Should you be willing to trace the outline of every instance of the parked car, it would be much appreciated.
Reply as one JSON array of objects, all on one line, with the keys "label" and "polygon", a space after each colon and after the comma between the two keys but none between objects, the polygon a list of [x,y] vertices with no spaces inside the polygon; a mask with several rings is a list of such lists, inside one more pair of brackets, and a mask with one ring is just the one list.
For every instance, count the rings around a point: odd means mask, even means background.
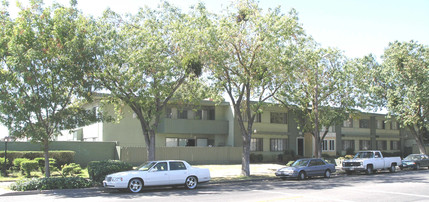
[{"label": "parked car", "polygon": [[278,169],[275,173],[275,175],[283,179],[290,178],[298,178],[296,179],[302,180],[308,177],[319,176],[323,176],[326,178],[330,178],[332,173],[333,173],[337,170],[335,170],[335,165],[327,163],[327,162],[322,159],[316,158],[307,158],[303,159],[300,159],[294,162],[291,166],[285,167]]},{"label": "parked car", "polygon": [[342,167],[346,172],[348,174],[359,171],[364,171],[368,174],[372,174],[374,172],[378,170],[383,170],[387,169],[391,172],[396,172],[396,167],[401,165],[401,157],[383,157],[382,153],[376,149],[372,151],[361,151],[357,152],[353,159],[345,160],[343,163]]},{"label": "parked car", "polygon": [[428,167],[429,169],[429,158],[427,155],[423,154],[410,154],[402,160],[402,162],[401,169],[406,168],[411,168],[417,170],[421,168],[419,167]]},{"label": "parked car", "polygon": [[135,170],[115,173],[106,176],[105,180],[103,182],[104,187],[118,189],[127,189],[131,192],[136,193],[141,191],[144,186],[149,186],[183,185],[188,189],[195,189],[198,183],[208,182],[210,179],[210,173],[208,169],[204,168],[197,168],[193,167],[187,162],[179,160],[164,160],[162,161],[150,161],[143,164]]}]

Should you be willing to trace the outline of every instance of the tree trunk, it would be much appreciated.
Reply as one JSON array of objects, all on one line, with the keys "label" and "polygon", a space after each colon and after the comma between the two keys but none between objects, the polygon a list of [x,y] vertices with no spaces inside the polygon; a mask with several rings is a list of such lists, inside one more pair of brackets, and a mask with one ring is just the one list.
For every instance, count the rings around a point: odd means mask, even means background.
[{"label": "tree trunk", "polygon": [[[243,134],[243,144],[242,161],[242,168],[241,175],[246,176],[250,176],[250,139],[247,134]],[[246,132],[241,132],[244,133]]]},{"label": "tree trunk", "polygon": [[148,146],[147,149],[147,157],[149,161],[154,161],[155,159],[155,132],[154,130],[150,130],[148,136],[149,134],[150,143],[146,145]]},{"label": "tree trunk", "polygon": [[408,128],[409,128],[415,139],[417,145],[421,154],[426,154],[426,149],[424,144],[423,135],[422,133],[418,133],[413,126],[409,126]]},{"label": "tree trunk", "polygon": [[44,152],[45,166],[45,177],[48,178],[50,177],[50,173],[49,158],[49,140],[44,140],[43,143]]}]

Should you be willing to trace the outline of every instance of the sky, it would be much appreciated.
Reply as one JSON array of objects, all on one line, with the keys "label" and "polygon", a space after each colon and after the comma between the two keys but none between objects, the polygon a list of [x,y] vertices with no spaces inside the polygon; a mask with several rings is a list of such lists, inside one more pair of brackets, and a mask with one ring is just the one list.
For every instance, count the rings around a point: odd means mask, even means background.
[{"label": "sky", "polygon": [[[369,54],[373,54],[379,58],[381,57],[389,42],[414,40],[422,44],[429,45],[429,0],[309,0],[260,0],[259,4],[265,11],[269,8],[281,7],[283,13],[288,13],[293,8],[297,10],[300,23],[308,35],[312,36],[321,46],[337,48],[343,51],[346,56],[350,58],[362,57]],[[99,17],[106,8],[110,8],[116,12],[123,14],[128,13],[136,13],[139,8],[146,6],[156,8],[160,1],[155,0],[78,0],[78,8],[85,14]],[[219,13],[231,3],[231,0],[193,0],[175,1],[169,0],[170,3],[180,8],[185,12],[191,6],[201,2],[205,3],[207,9],[212,12]],[[9,0],[11,13],[12,17],[17,14],[18,10],[15,6],[15,1]],[[8,132],[5,128],[0,126],[0,137],[4,136]],[[65,5],[69,5],[69,0],[55,0],[53,1]],[[50,5],[53,0],[45,0],[45,5]],[[28,1],[20,0],[24,4]]]}]

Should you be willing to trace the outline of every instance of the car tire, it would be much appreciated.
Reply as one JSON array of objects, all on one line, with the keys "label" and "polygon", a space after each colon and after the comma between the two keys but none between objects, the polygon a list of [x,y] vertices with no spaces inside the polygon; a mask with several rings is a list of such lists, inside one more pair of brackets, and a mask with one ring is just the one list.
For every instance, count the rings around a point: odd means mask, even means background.
[{"label": "car tire", "polygon": [[132,192],[133,193],[137,193],[141,191],[143,187],[143,182],[142,180],[137,178],[134,178],[130,180],[128,184],[128,191]]},{"label": "car tire", "polygon": [[373,172],[373,168],[372,165],[368,165],[366,169],[366,174],[370,175],[373,174],[374,170]]},{"label": "car tire", "polygon": [[330,178],[331,176],[331,171],[328,169],[327,169],[324,174],[325,179],[326,178]]},{"label": "car tire", "polygon": [[419,170],[420,168],[420,164],[417,163],[415,167],[415,170]]},{"label": "car tire", "polygon": [[397,172],[396,171],[396,166],[392,164],[389,170],[391,173]]},{"label": "car tire", "polygon": [[198,183],[198,179],[194,176],[190,176],[186,179],[185,183],[185,187],[188,189],[194,189],[196,188]]},{"label": "car tire", "polygon": [[298,180],[305,180],[306,176],[306,173],[304,171],[300,171],[298,175]]}]

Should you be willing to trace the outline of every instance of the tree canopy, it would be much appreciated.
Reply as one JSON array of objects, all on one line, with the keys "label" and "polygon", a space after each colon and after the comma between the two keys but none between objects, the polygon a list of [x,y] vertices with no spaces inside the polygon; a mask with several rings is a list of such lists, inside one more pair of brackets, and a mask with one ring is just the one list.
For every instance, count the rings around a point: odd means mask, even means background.
[{"label": "tree canopy", "polygon": [[95,25],[93,20],[85,17],[76,9],[74,3],[70,8],[57,4],[44,8],[41,1],[32,1],[30,7],[26,8],[22,7],[18,17],[14,19],[10,18],[6,6],[1,13],[0,52],[0,121],[8,128],[11,135],[20,138],[27,138],[33,141],[42,143],[44,147],[46,176],[49,177],[48,144],[61,130],[74,128],[95,121],[97,117],[96,113],[83,109],[80,100],[89,99],[93,88],[90,72],[98,66],[97,57],[99,53],[98,46],[99,38],[93,36]]}]

